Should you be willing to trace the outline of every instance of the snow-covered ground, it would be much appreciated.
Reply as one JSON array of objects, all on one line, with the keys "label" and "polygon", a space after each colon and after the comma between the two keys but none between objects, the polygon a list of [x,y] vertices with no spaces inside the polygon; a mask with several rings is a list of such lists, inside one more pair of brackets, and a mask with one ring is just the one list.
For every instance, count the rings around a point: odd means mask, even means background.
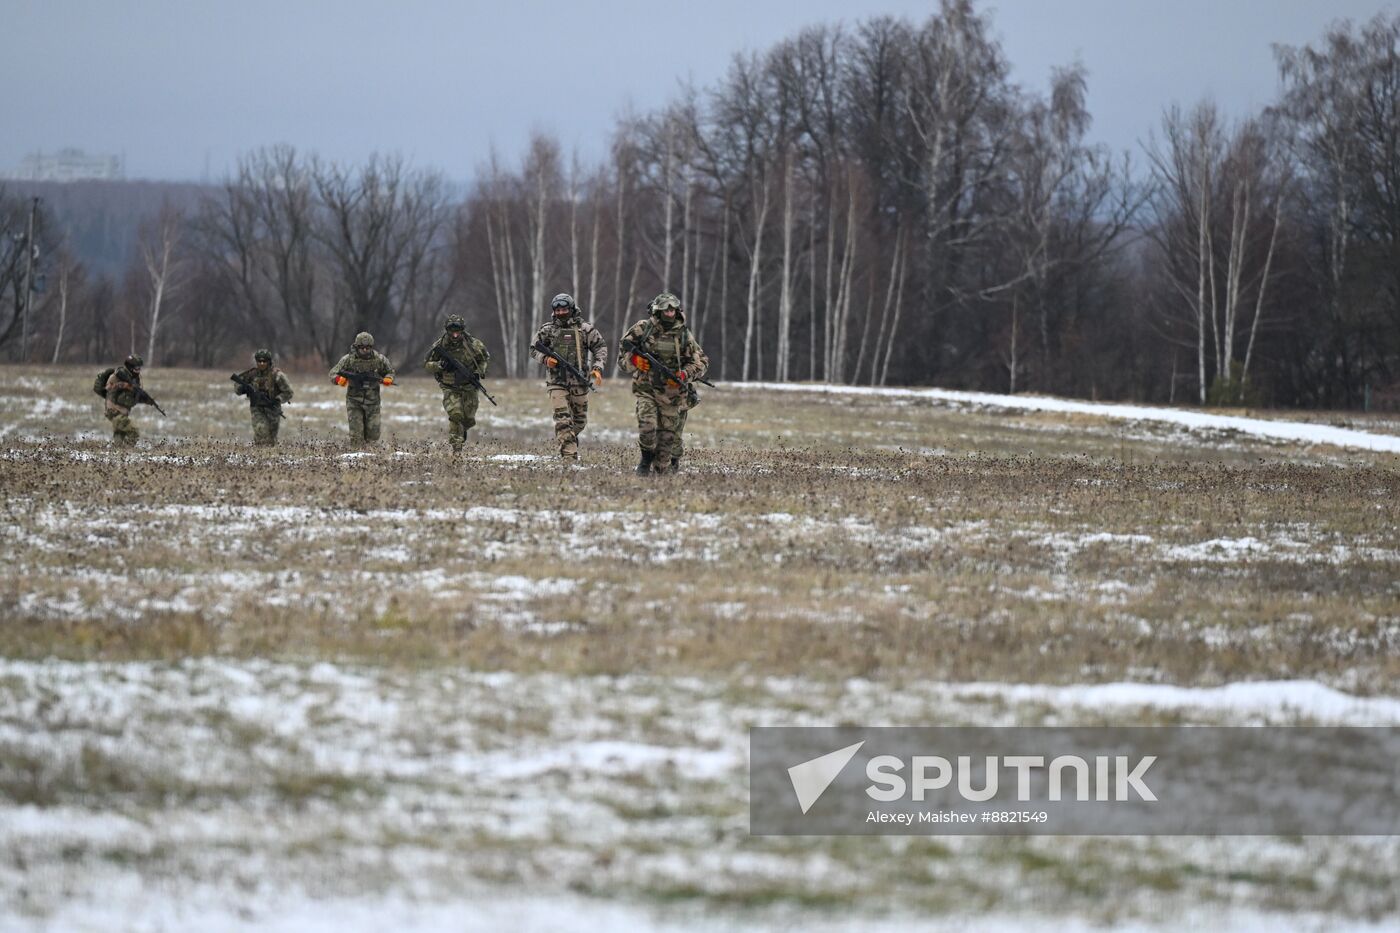
[{"label": "snow-covered ground", "polygon": [[[1317,922],[1334,929],[1394,900],[1389,885],[1358,871],[1400,857],[1396,839],[1026,839],[790,839],[747,836],[746,731],[755,725],[935,722],[962,725],[1137,721],[1165,710],[1194,724],[1400,723],[1400,700],[1361,700],[1307,681],[1200,690],[1123,684],[1088,687],[752,678],[724,679],[496,674],[341,665],[201,660],[173,664],[0,661],[0,782],[0,924],[7,928],[329,928],[334,924],[432,929],[480,925],[532,929],[791,927],[826,929],[902,928],[940,917],[945,927],[1077,929],[1097,918],[1168,930],[1217,901],[1224,928],[1250,929]],[[1234,877],[1243,863],[1258,877],[1314,879],[1297,891]],[[1061,885],[1057,873],[1093,871],[1090,890]],[[1148,873],[1172,880],[1168,895],[1134,881]],[[990,915],[980,893],[990,882],[1003,891]]]},{"label": "snow-covered ground", "polygon": [[1400,527],[1389,460],[1400,439],[1330,426],[1163,409],[953,392],[725,384],[692,418],[689,477],[644,486],[625,472],[634,461],[631,397],[615,382],[597,396],[582,469],[560,471],[539,384],[504,381],[462,461],[441,455],[443,418],[431,383],[409,383],[385,400],[388,445],[373,454],[344,449],[340,395],[319,382],[299,387],[279,450],[249,450],[245,407],[208,373],[154,372],[171,419],[140,413],[147,440],[135,451],[111,450],[81,373],[34,368],[34,375],[0,375],[0,545],[7,554],[0,604],[12,653],[34,659],[50,649],[72,660],[0,659],[0,929],[1074,929],[1379,929],[1400,915],[1400,840],[1384,838],[773,838],[748,835],[747,732],[753,725],[1400,724],[1393,660],[1400,642]]},{"label": "snow-covered ground", "polygon": [[898,398],[924,400],[940,405],[1081,415],[1134,422],[1152,422],[1175,425],[1191,430],[1213,432],[1234,431],[1257,437],[1308,444],[1321,444],[1379,452],[1400,453],[1400,437],[1310,423],[1220,415],[1189,409],[1082,401],[1044,396],[1011,395],[926,388],[899,388],[840,386],[816,384],[750,382],[725,384],[725,388],[744,391],[808,392],[832,396]]}]

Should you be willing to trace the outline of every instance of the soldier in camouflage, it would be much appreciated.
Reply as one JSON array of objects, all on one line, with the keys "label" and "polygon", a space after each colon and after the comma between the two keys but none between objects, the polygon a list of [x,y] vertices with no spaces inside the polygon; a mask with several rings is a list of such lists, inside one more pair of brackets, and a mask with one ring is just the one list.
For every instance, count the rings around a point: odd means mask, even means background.
[{"label": "soldier in camouflage", "polygon": [[281,419],[281,405],[291,401],[293,393],[288,380],[282,370],[273,368],[273,356],[270,350],[260,348],[254,355],[254,367],[238,374],[238,379],[251,385],[262,396],[257,401],[245,385],[236,384],[235,393],[249,397],[254,444],[260,446],[276,446]]},{"label": "soldier in camouflage", "polygon": [[[372,335],[362,331],[354,339],[351,352],[342,357],[330,371],[331,378],[338,385],[347,387],[346,404],[350,438],[352,442],[363,445],[377,442],[380,435],[380,398],[381,386],[393,385],[395,372],[388,358],[374,349]],[[347,379],[341,372],[360,374],[375,377],[358,380]]]},{"label": "soldier in camouflage", "polygon": [[125,446],[134,446],[139,438],[139,432],[129,416],[139,400],[137,389],[141,388],[141,371],[144,364],[142,357],[134,354],[128,356],[119,367],[115,368],[106,381],[104,415],[112,423],[114,444]]},{"label": "soldier in camouflage", "polygon": [[442,405],[448,417],[448,437],[454,457],[460,454],[466,442],[469,430],[475,425],[479,399],[476,388],[463,380],[455,373],[451,365],[437,358],[439,354],[445,354],[474,372],[479,379],[486,375],[490,357],[484,342],[466,332],[464,318],[454,314],[446,319],[443,335],[433,344],[424,360],[424,367],[433,374],[442,391]]},{"label": "soldier in camouflage", "polygon": [[587,422],[589,386],[570,374],[554,360],[533,347],[542,344],[564,359],[597,386],[601,386],[607,358],[606,344],[602,334],[591,323],[584,320],[573,296],[561,293],[551,300],[552,320],[539,327],[532,344],[531,357],[546,366],[546,383],[553,411],[553,422],[561,457],[567,460],[578,460],[578,439]]},{"label": "soldier in camouflage", "polygon": [[[633,325],[623,337],[618,356],[623,369],[633,374],[632,390],[635,395],[641,457],[636,470],[637,474],[678,472],[683,450],[683,433],[687,413],[699,400],[690,382],[707,374],[709,360],[686,326],[680,300],[672,293],[661,293],[650,303],[650,316]],[[635,343],[656,357],[681,379],[678,384],[652,371],[647,360],[625,349],[627,343]]]}]

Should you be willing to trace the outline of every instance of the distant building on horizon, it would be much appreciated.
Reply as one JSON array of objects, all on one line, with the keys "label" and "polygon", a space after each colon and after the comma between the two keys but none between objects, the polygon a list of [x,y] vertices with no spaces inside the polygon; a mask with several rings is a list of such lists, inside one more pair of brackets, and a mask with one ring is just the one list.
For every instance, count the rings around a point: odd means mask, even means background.
[{"label": "distant building on horizon", "polygon": [[121,180],[125,178],[124,160],[115,155],[95,154],[91,155],[78,148],[64,148],[53,154],[38,152],[26,155],[16,170],[0,174],[0,178],[16,181],[45,181],[66,182],[84,180]]}]

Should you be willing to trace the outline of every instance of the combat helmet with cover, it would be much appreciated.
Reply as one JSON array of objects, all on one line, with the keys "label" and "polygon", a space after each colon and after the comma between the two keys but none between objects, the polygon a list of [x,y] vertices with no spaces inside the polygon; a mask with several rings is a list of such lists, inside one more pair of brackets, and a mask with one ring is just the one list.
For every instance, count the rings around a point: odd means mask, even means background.
[{"label": "combat helmet with cover", "polygon": [[[685,321],[685,317],[680,300],[674,293],[664,292],[655,297],[648,306],[651,318],[662,328],[668,330],[672,327]],[[672,319],[668,319],[664,316],[664,312],[672,309],[676,312]]]},{"label": "combat helmet with cover", "polygon": [[371,348],[374,346],[374,337],[368,332],[360,332],[355,337],[352,346],[356,348],[364,347]]}]

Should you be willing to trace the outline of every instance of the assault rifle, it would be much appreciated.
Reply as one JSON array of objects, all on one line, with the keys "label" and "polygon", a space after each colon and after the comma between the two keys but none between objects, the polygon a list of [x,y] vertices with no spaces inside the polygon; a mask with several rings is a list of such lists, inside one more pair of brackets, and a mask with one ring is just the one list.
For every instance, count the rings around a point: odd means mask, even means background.
[{"label": "assault rifle", "polygon": [[239,394],[246,394],[254,406],[273,408],[277,413],[279,417],[285,420],[286,415],[281,412],[282,402],[257,389],[253,383],[243,378],[238,374],[234,374],[229,377],[239,388],[245,390]]},{"label": "assault rifle", "polygon": [[584,375],[577,367],[570,363],[552,349],[542,340],[538,340],[530,347],[547,358],[554,360],[565,373],[588,387],[589,391],[596,391],[596,387],[590,378]]},{"label": "assault rifle", "polygon": [[133,384],[132,389],[138,402],[151,405],[164,417],[168,415],[148,392],[138,385]]},{"label": "assault rifle", "polygon": [[344,378],[351,382],[356,388],[363,388],[372,384],[378,384],[382,381],[382,377],[375,373],[364,373],[342,370],[337,370],[336,375]]},{"label": "assault rifle", "polygon": [[443,351],[440,347],[434,346],[430,355],[451,368],[454,374],[475,388],[495,406],[496,402],[486,389],[477,373],[472,369]]},{"label": "assault rifle", "polygon": [[657,372],[669,381],[681,386],[687,386],[694,382],[700,383],[713,388],[718,388],[702,376],[697,376],[692,379],[682,379],[656,356],[648,351],[640,344],[624,338],[622,348],[630,354],[637,356],[647,361],[653,372]]}]

